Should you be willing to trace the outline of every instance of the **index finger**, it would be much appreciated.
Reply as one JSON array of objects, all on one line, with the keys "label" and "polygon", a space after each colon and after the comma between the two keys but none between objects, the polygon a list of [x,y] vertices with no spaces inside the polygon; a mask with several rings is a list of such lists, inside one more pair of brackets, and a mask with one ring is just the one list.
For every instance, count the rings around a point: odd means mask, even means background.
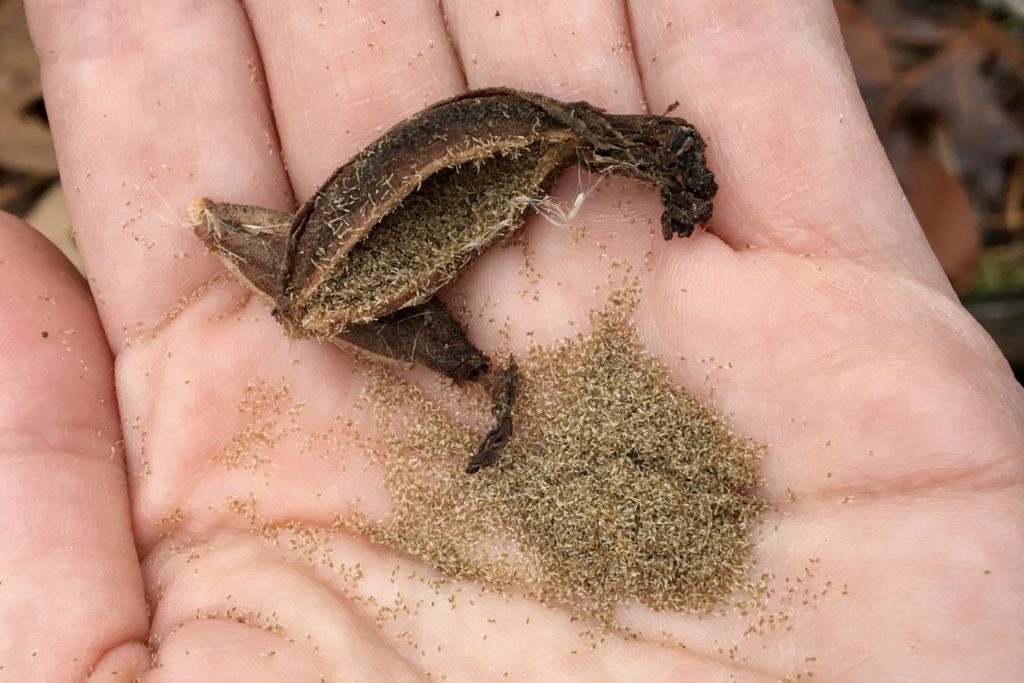
[{"label": "index finger", "polygon": [[194,236],[183,211],[189,202],[202,194],[282,209],[291,209],[290,189],[281,162],[257,52],[244,11],[235,2],[81,3],[28,0],[25,5],[33,40],[40,57],[45,98],[58,155],[62,181],[78,243],[110,345],[117,352],[138,332],[150,329],[223,268]]}]

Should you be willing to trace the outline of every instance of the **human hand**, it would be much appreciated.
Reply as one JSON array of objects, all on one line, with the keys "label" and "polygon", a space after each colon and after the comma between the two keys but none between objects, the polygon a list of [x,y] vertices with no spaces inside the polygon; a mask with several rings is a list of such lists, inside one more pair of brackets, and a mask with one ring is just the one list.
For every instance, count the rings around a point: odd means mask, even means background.
[{"label": "human hand", "polygon": [[[995,347],[957,303],[908,210],[865,116],[827,2],[498,3],[444,1],[447,23],[435,3],[323,3],[298,9],[271,2],[226,3],[59,3],[27,2],[69,205],[96,303],[47,245],[8,217],[1,232],[3,444],[0,483],[0,680],[134,679],[189,680],[215,672],[224,680],[396,680],[445,673],[450,678],[706,680],[781,678],[807,671],[827,680],[1008,680],[1021,669],[1024,557],[1023,396]],[[735,430],[768,444],[761,495],[770,501],[754,561],[779,577],[803,577],[807,566],[833,589],[798,607],[784,626],[744,637],[750,619],[734,613],[713,617],[623,612],[639,640],[609,639],[592,651],[563,613],[522,599],[482,598],[377,626],[369,600],[436,598],[394,567],[425,572],[414,560],[328,528],[337,515],[385,512],[387,493],[352,443],[335,443],[329,457],[296,448],[298,437],[325,431],[350,406],[363,382],[360,366],[341,351],[311,342],[289,343],[267,310],[219,275],[221,267],[183,224],[184,206],[199,195],[289,209],[336,166],[399,119],[461,89],[495,84],[592,102],[616,112],[664,111],[671,102],[704,133],[721,189],[710,231],[666,244],[645,222],[659,213],[656,200],[628,183],[609,180],[582,205],[585,241],[538,220],[526,231],[542,302],[517,296],[527,280],[520,250],[493,249],[447,295],[511,320],[512,349],[560,340],[608,295],[601,275],[615,257],[642,274],[643,301],[635,317],[640,336],[682,386],[724,411]],[[279,526],[295,520],[320,528],[333,559],[364,567],[357,600],[342,591],[343,580],[297,550],[250,533],[253,521]],[[268,449],[269,469],[224,468],[223,454],[255,417],[287,433]],[[498,329],[474,322],[470,336],[485,351],[499,345]],[[228,498],[257,500],[256,517],[228,509]],[[571,173],[558,189],[570,203],[578,181]],[[238,410],[253,391],[263,413]],[[732,368],[708,376],[707,357]]]}]

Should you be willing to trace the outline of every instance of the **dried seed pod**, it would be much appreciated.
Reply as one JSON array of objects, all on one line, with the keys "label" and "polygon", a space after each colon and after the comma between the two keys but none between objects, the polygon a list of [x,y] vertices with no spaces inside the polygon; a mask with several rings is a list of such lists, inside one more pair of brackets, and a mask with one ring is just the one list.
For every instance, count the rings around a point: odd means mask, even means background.
[{"label": "dried seed pod", "polygon": [[278,303],[280,318],[301,333],[327,336],[351,323],[372,320],[408,305],[423,302],[450,281],[481,252],[518,230],[531,206],[530,200],[544,195],[567,164],[577,160],[594,169],[633,177],[658,186],[665,209],[662,220],[664,237],[689,234],[695,224],[709,219],[716,185],[704,161],[704,142],[694,128],[680,119],[652,116],[614,116],[583,102],[564,103],[538,95],[495,89],[472,92],[434,105],[396,126],[332,175],[298,212],[288,242]]},{"label": "dried seed pod", "polygon": [[[434,105],[400,123],[335,171],[293,217],[264,209],[199,200],[191,208],[196,231],[240,279],[275,304],[275,317],[296,337],[312,336],[356,346],[382,357],[422,363],[460,382],[480,378],[489,364],[434,295],[485,250],[514,234],[568,164],[578,161],[593,169],[631,177],[658,187],[663,206],[662,225],[664,238],[689,235],[695,225],[710,218],[716,185],[704,159],[704,143],[698,132],[684,120],[662,116],[611,115],[585,102],[565,103],[539,95],[504,89],[476,90]],[[514,363],[501,370],[493,392],[497,422],[470,467],[472,471],[493,461],[510,435],[515,383]]]}]

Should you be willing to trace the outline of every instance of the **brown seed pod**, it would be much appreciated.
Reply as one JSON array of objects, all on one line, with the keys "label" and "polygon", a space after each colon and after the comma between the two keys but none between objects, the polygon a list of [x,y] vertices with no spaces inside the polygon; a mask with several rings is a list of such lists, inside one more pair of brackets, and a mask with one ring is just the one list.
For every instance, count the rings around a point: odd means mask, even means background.
[{"label": "brown seed pod", "polygon": [[[490,364],[433,294],[452,280],[481,253],[517,231],[566,166],[577,161],[594,170],[635,178],[658,188],[664,208],[662,224],[664,238],[689,235],[695,225],[710,218],[716,185],[704,159],[704,143],[697,130],[683,120],[664,116],[612,115],[584,102],[565,103],[539,95],[495,88],[470,92],[432,106],[400,123],[335,171],[294,216],[261,208],[197,200],[190,209],[196,232],[244,282],[275,305],[275,315],[292,336],[324,338],[396,360],[421,363],[460,382],[481,378]],[[489,380],[498,424],[485,439],[470,468],[474,471],[493,462],[510,435],[515,382],[514,363]]]}]

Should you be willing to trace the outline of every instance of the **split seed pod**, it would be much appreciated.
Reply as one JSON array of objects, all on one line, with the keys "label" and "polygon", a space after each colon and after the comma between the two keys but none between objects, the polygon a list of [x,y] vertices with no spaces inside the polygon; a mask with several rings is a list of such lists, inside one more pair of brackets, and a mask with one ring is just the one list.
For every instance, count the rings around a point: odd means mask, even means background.
[{"label": "split seed pod", "polygon": [[397,125],[334,172],[294,216],[262,208],[197,200],[190,209],[196,232],[241,280],[272,303],[276,316],[292,337],[318,337],[394,360],[421,363],[457,381],[482,380],[495,399],[496,424],[471,462],[472,472],[493,462],[509,437],[515,381],[514,363],[488,374],[489,360],[467,340],[462,328],[433,296],[487,249],[515,233],[568,165],[577,161],[591,169],[631,177],[658,188],[664,209],[661,221],[664,238],[689,235],[696,224],[710,219],[716,184],[704,158],[704,142],[695,128],[679,118],[639,115],[612,115],[584,102],[565,103],[539,95],[504,89],[477,90],[433,105]]}]

